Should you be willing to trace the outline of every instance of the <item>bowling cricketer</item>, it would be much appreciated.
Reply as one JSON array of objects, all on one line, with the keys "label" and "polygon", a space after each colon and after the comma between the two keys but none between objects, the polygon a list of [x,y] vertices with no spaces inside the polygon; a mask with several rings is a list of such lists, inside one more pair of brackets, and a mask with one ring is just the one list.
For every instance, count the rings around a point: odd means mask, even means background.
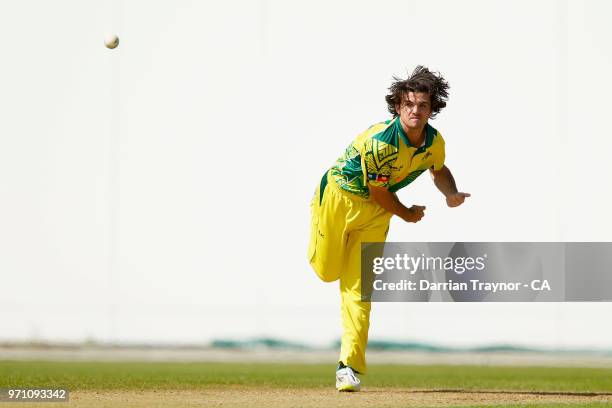
[{"label": "bowling cricketer", "polygon": [[395,215],[407,222],[419,222],[425,214],[425,206],[415,205],[408,207],[401,203],[395,193],[400,189],[407,186],[428,169],[437,189],[443,193],[450,208],[461,205],[469,194],[458,191],[452,173],[445,165],[445,144],[440,132],[428,123],[446,106],[449,85],[441,75],[419,65],[406,80],[395,78],[385,99],[393,118],[373,125],[355,138],[337,161],[324,175],[317,188],[311,204],[312,216],[308,258],[316,274],[325,282],[340,280],[341,310],[343,330],[339,363],[336,373],[336,388],[341,391],[358,391],[361,384],[356,374],[365,374],[367,370],[365,356],[367,343],[371,302],[361,302],[361,276],[360,259],[362,242],[385,242],[391,217]]}]

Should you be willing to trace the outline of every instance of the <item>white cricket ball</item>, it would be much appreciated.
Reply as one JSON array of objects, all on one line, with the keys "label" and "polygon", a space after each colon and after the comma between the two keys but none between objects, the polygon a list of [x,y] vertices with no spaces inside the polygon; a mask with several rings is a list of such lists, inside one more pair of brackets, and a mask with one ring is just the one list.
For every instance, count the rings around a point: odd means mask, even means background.
[{"label": "white cricket ball", "polygon": [[119,38],[114,34],[110,34],[112,35],[107,35],[105,39],[105,46],[110,49],[113,49],[117,47],[119,43]]}]

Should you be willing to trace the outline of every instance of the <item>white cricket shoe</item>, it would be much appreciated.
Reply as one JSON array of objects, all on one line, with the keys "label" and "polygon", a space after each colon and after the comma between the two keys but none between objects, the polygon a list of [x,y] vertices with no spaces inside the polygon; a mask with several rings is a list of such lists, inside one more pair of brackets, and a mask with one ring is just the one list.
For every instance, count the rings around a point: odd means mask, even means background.
[{"label": "white cricket shoe", "polygon": [[355,373],[351,367],[344,367],[336,371],[336,387],[338,391],[356,392],[360,390],[360,380],[356,377]]}]

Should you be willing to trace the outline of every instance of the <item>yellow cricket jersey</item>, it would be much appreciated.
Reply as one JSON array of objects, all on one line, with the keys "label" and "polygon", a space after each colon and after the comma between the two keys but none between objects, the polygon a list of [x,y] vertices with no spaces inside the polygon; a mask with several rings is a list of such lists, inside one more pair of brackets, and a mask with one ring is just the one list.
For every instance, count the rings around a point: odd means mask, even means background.
[{"label": "yellow cricket jersey", "polygon": [[368,182],[375,186],[387,187],[390,192],[395,192],[409,184],[427,169],[432,168],[439,170],[443,167],[445,158],[444,140],[439,132],[427,123],[426,128],[426,136],[424,145],[419,147],[411,145],[408,138],[401,125],[399,117],[373,125],[364,132],[358,135],[332,167],[330,173],[331,177],[341,189],[364,198],[369,198]]}]

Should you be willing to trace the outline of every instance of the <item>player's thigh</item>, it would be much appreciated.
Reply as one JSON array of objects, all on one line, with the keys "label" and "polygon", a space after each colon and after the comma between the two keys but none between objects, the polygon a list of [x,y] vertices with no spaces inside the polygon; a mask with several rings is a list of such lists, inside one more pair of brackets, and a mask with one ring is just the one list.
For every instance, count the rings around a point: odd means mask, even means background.
[{"label": "player's thigh", "polygon": [[[312,210],[311,231],[308,256],[312,267],[320,278],[325,281],[332,281],[337,280],[345,267],[346,249],[346,210],[342,202],[341,197],[337,197],[333,192],[326,191],[322,201],[314,201],[312,204]],[[314,200],[318,200],[317,195]]]}]

